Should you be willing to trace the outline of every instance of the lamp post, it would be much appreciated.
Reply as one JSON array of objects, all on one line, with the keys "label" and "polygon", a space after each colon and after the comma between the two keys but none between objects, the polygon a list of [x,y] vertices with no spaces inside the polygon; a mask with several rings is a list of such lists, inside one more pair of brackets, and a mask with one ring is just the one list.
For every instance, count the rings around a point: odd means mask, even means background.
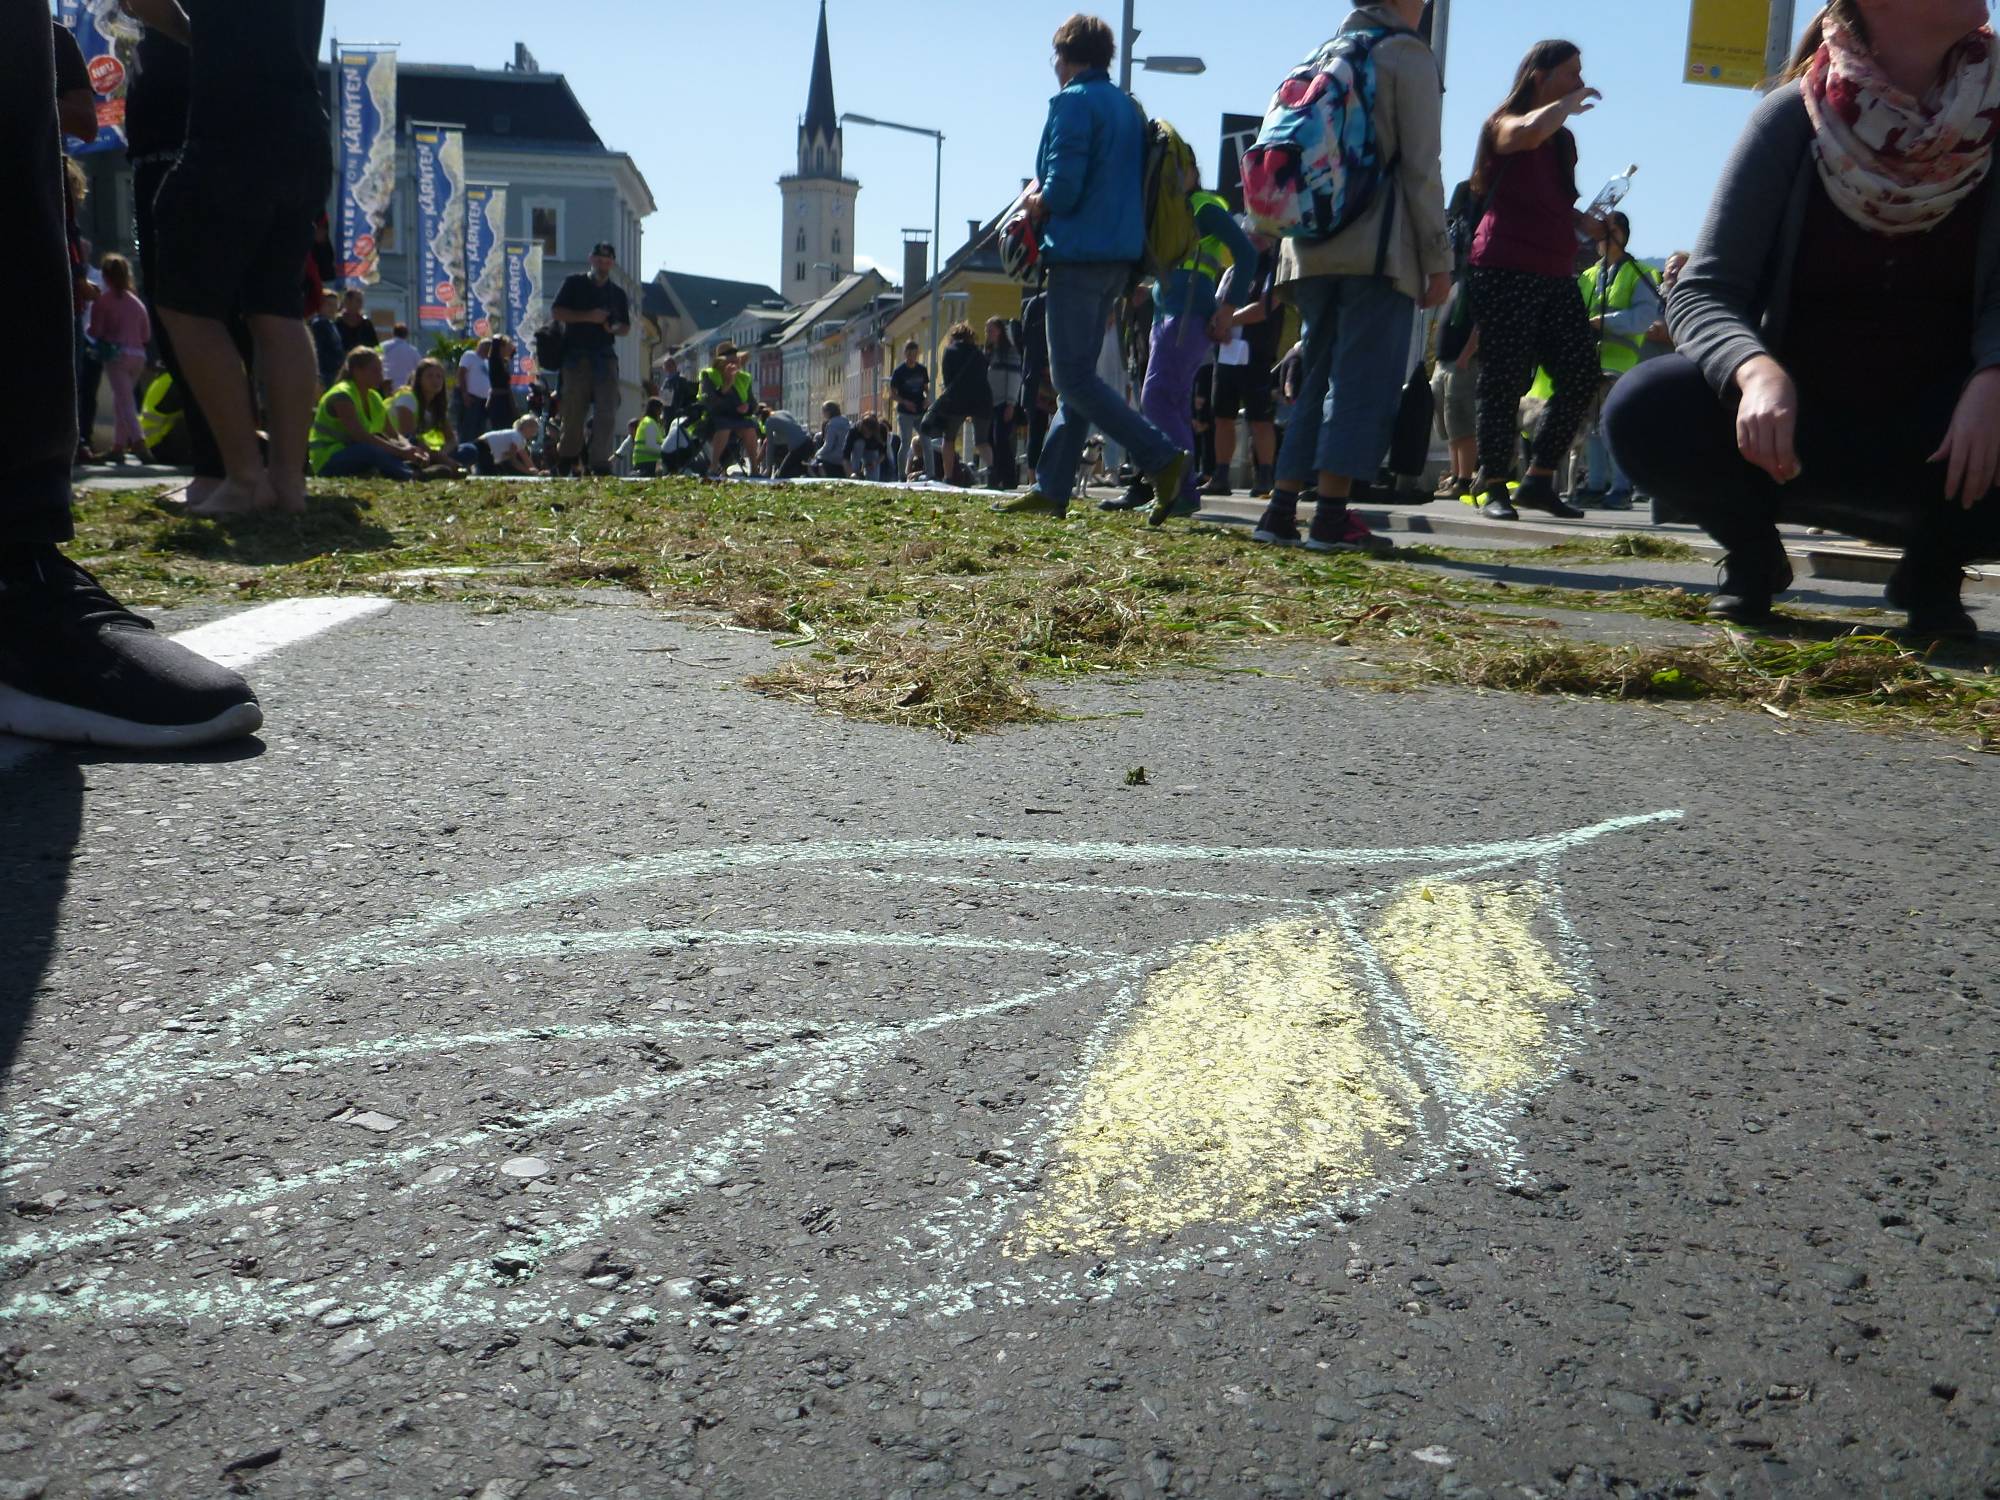
[{"label": "lamp post", "polygon": [[941,197],[943,132],[933,129],[914,126],[847,112],[840,117],[843,126],[850,123],[924,136],[933,140],[936,150],[934,193],[933,263],[930,289],[931,311],[931,348],[933,366],[938,360],[940,317],[939,303],[941,264]]},{"label": "lamp post", "polygon": [[1182,56],[1164,56],[1140,59],[1133,56],[1133,49],[1141,33],[1135,22],[1135,0],[1124,0],[1119,50],[1120,56],[1120,88],[1129,93],[1131,89],[1135,64],[1146,71],[1191,76],[1205,73],[1205,62],[1200,57]]}]

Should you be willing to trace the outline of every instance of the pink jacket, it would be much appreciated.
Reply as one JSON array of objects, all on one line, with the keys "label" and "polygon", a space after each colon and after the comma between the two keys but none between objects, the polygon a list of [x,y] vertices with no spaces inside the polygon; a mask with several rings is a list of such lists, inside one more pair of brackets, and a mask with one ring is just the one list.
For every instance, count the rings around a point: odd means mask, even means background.
[{"label": "pink jacket", "polygon": [[150,320],[144,303],[137,295],[107,289],[91,306],[87,330],[92,338],[118,345],[127,354],[142,355],[151,335]]}]

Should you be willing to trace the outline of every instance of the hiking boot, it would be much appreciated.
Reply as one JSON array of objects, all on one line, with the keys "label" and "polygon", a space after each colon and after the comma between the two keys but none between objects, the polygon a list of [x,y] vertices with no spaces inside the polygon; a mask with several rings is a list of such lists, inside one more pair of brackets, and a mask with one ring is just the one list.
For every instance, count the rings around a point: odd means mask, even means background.
[{"label": "hiking boot", "polygon": [[1780,541],[1774,536],[1756,553],[1728,552],[1721,563],[1717,590],[1711,597],[1706,610],[1708,617],[1745,625],[1762,624],[1771,618],[1774,598],[1793,582],[1793,573]]},{"label": "hiking boot", "polygon": [[1142,509],[1150,506],[1154,498],[1152,488],[1143,480],[1134,480],[1122,494],[1099,501],[1098,508],[1103,511],[1114,512]]},{"label": "hiking boot", "polygon": [[1529,475],[1515,491],[1512,502],[1515,507],[1539,510],[1561,518],[1575,519],[1585,517],[1586,511],[1566,501],[1555,491],[1552,478],[1545,475]]},{"label": "hiking boot", "polygon": [[1492,481],[1476,497],[1481,513],[1489,518],[1506,521],[1518,521],[1518,513],[1511,502],[1509,487],[1506,481]]},{"label": "hiking boot", "polygon": [[1252,533],[1253,541],[1263,544],[1297,546],[1302,540],[1296,517],[1297,497],[1289,495],[1273,495]]},{"label": "hiking boot", "polygon": [[1193,456],[1189,451],[1178,450],[1163,467],[1148,477],[1155,493],[1146,524],[1155,528],[1162,526],[1171,516],[1194,514],[1194,509],[1183,509],[1183,492]]},{"label": "hiking boot", "polygon": [[1888,603],[1907,614],[1907,631],[1916,635],[1948,639],[1974,639],[1978,634],[1977,622],[1963,606],[1960,595],[1963,579],[1962,568],[1914,560],[1907,553],[1897,566],[1884,590]]},{"label": "hiking boot", "polygon": [[1032,489],[1026,492],[994,503],[990,508],[993,512],[1004,515],[1044,516],[1059,520],[1066,519],[1068,502],[1060,502],[1050,499],[1037,489]]},{"label": "hiking boot", "polygon": [[1352,508],[1343,506],[1336,516],[1326,502],[1321,502],[1317,509],[1305,543],[1307,550],[1324,553],[1356,553],[1381,556],[1395,551],[1391,539],[1374,532]]},{"label": "hiking boot", "polygon": [[0,730],[37,739],[139,750],[184,750],[238,738],[259,729],[264,715],[244,678],[157,634],[151,622],[125,609],[89,574],[49,543],[0,549]]}]

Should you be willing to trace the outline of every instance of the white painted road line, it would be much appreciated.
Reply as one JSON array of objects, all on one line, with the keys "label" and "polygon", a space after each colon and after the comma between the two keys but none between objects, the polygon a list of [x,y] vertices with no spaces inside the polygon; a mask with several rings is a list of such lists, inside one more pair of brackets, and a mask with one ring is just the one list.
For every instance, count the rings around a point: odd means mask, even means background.
[{"label": "white painted road line", "polygon": [[[290,599],[261,606],[177,634],[171,639],[222,665],[237,671],[273,653],[343,625],[389,609],[394,601],[379,597]],[[41,742],[0,734],[0,773],[17,767],[48,746]]]},{"label": "white painted road line", "polygon": [[173,637],[176,642],[224,666],[238,670],[281,649],[359,619],[390,609],[392,600],[371,596],[351,598],[304,598],[279,601],[197,627]]}]

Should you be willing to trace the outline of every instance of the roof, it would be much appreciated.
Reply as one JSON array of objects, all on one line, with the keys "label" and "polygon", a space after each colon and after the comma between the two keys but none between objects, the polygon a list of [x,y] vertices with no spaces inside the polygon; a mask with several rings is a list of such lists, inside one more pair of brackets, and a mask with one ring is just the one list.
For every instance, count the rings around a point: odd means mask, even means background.
[{"label": "roof", "polygon": [[469,144],[489,146],[506,144],[603,151],[606,147],[562,74],[488,70],[465,66],[399,62],[397,77],[398,136],[413,121],[463,125]]},{"label": "roof", "polygon": [[887,286],[886,280],[878,270],[870,269],[851,273],[817,299],[794,310],[777,333],[775,341],[781,343],[788,342],[835,315],[836,311],[858,291],[866,289],[872,299],[880,286]]},{"label": "roof", "polygon": [[821,0],[817,41],[807,108],[803,124],[806,135],[824,134],[829,140],[836,134],[839,124],[834,99],[826,0]]},{"label": "roof", "polygon": [[783,294],[768,285],[693,275],[662,270],[647,284],[641,307],[645,316],[672,316],[678,308],[697,329],[712,329],[730,320],[747,308],[768,302],[783,303]]}]

